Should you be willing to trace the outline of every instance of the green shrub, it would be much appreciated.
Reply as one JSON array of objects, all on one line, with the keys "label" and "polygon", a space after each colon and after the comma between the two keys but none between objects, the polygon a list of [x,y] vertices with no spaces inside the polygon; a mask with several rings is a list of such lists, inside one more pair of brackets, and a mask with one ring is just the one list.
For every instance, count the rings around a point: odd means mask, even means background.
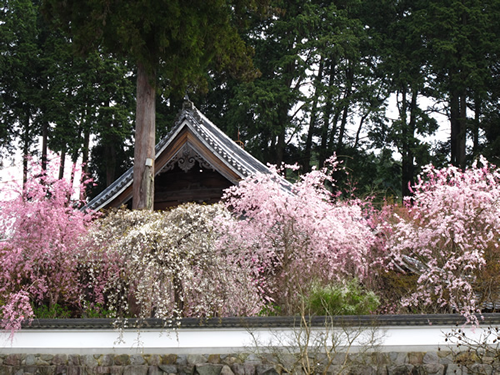
[{"label": "green shrub", "polygon": [[70,318],[72,314],[68,307],[57,304],[51,306],[43,305],[33,308],[34,314],[36,318],[41,319],[61,319]]},{"label": "green shrub", "polygon": [[305,299],[305,303],[306,311],[312,315],[365,315],[369,314],[377,309],[380,303],[379,299],[374,292],[364,290],[357,279],[353,279],[344,283],[337,283],[326,286],[322,286],[318,284],[313,284],[309,294]]},{"label": "green shrub", "polygon": [[96,303],[92,305],[84,304],[84,310],[82,314],[82,318],[92,319],[95,318],[112,318],[114,312],[110,310],[105,309],[102,304],[98,303]]}]

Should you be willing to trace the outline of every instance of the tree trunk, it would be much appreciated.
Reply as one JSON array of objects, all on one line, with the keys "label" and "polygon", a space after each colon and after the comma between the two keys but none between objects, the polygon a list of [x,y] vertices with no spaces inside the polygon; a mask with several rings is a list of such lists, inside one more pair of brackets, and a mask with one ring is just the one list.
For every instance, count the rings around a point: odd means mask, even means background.
[{"label": "tree trunk", "polygon": [[344,146],[344,140],[345,130],[347,123],[348,116],[350,104],[351,102],[352,88],[354,76],[353,70],[351,67],[351,63],[350,63],[346,70],[346,76],[347,80],[343,103],[342,118],[340,126],[338,139],[337,142],[337,154],[341,154],[343,150]]},{"label": "tree trunk", "polygon": [[23,134],[23,179],[22,177],[23,185],[23,190],[24,190],[28,177],[28,166],[29,150],[30,142],[29,129],[31,118],[31,117],[28,111],[25,118],[26,122]]},{"label": "tree trunk", "polygon": [[401,93],[402,96],[400,109],[401,133],[402,142],[401,146],[402,162],[401,185],[401,193],[403,198],[409,194],[407,185],[408,181],[407,179],[408,171],[408,161],[407,152],[409,147],[408,143],[407,106],[408,103],[407,98],[407,89],[406,85],[403,85]]},{"label": "tree trunk", "polygon": [[136,121],[133,178],[133,209],[142,209],[153,210],[154,196],[154,172],[155,150],[155,86],[156,74],[153,72],[148,72],[142,63],[139,63],[137,73],[137,98]]},{"label": "tree trunk", "polygon": [[47,158],[48,148],[47,143],[48,145],[48,123],[45,121],[43,121],[42,126],[42,148],[41,163],[42,171],[46,171],[47,167],[47,162],[48,162]]},{"label": "tree trunk", "polygon": [[344,147],[344,140],[345,130],[347,123],[349,108],[349,100],[346,100],[342,110],[342,118],[339,129],[339,133],[337,141],[336,153],[337,155],[341,155],[343,151]]},{"label": "tree trunk", "polygon": [[310,167],[311,158],[312,140],[316,127],[317,116],[318,108],[317,108],[319,97],[321,94],[321,83],[323,76],[324,59],[325,58],[321,57],[318,73],[315,79],[315,93],[311,107],[311,113],[309,126],[306,140],[304,150],[303,168],[303,172],[306,173],[310,171],[311,165]]},{"label": "tree trunk", "polygon": [[466,130],[465,125],[466,118],[465,97],[465,93],[455,90],[451,92],[450,99],[450,111],[451,119],[450,117],[451,129],[451,162],[455,167],[465,168],[465,158],[466,154],[465,149]]},{"label": "tree trunk", "polygon": [[[277,137],[275,153],[276,158],[274,162],[277,165],[281,165],[284,160],[286,144],[286,132],[290,125],[290,114],[289,116],[290,104],[284,100],[280,100],[277,110],[277,127],[279,130]],[[286,65],[284,69],[288,78],[286,78],[284,83],[289,90],[292,90],[293,77],[293,72],[295,69],[295,62],[291,62]]]},{"label": "tree trunk", "polygon": [[285,140],[286,133],[286,129],[281,129],[280,134],[278,135],[276,147],[276,165],[280,165],[283,163],[284,159],[285,149],[286,145]]},{"label": "tree trunk", "polygon": [[111,142],[104,145],[104,154],[107,162],[105,166],[106,178],[106,186],[110,186],[114,182],[116,178],[116,151],[114,143]]},{"label": "tree trunk", "polygon": [[[412,90],[411,94],[412,96],[409,109],[410,115],[409,123],[407,120],[406,113],[404,115],[404,120],[402,132],[403,137],[402,152],[402,196],[404,197],[412,195],[409,186],[414,184],[414,176],[415,172],[414,161],[414,156],[413,149],[415,145],[416,114],[417,106],[417,97],[418,95],[417,90]],[[406,102],[406,88],[404,97]],[[405,104],[405,112],[407,109],[407,104]]]},{"label": "tree trunk", "polygon": [[90,124],[86,123],[87,124],[84,124],[84,121],[86,122],[88,117],[88,106],[86,106],[84,112],[85,116],[82,120],[83,127],[83,131],[82,164],[82,172],[88,176],[89,170],[88,164],[89,162],[90,137]]},{"label": "tree trunk", "polygon": [[481,117],[481,113],[482,101],[477,94],[474,103],[474,112],[473,135],[473,155],[476,156],[479,154],[479,150],[480,146],[479,141],[479,132]]},{"label": "tree trunk", "polygon": [[373,110],[369,109],[363,115],[360,119],[358,128],[356,133],[355,140],[353,147],[353,149],[357,150],[359,146],[361,133],[365,121]]},{"label": "tree trunk", "polygon": [[66,147],[65,145],[61,151],[60,162],[59,170],[59,174],[58,178],[61,179],[63,179],[64,175],[65,164],[66,156]]},{"label": "tree trunk", "polygon": [[[337,133],[337,128],[339,121],[340,116],[343,108],[341,104],[337,103],[336,107],[334,110],[332,121],[332,128],[329,135],[327,145],[325,150],[325,154],[326,158],[331,156],[335,153],[338,157],[339,155],[336,148],[336,146],[339,144],[335,142],[335,137]],[[341,99],[340,103],[343,101]],[[323,162],[327,159],[324,159],[323,161]]]},{"label": "tree trunk", "polygon": [[467,98],[465,90],[463,90],[460,99],[460,116],[459,120],[461,125],[460,127],[459,140],[459,164],[460,168],[465,169],[466,165],[466,147],[467,125],[467,104],[466,102]]},{"label": "tree trunk", "polygon": [[[321,132],[321,141],[320,148],[318,154],[319,168],[323,167],[325,160],[330,156],[327,147],[328,147],[329,135],[332,134],[334,135],[336,131],[336,127],[337,119],[333,120],[332,129],[329,129],[330,121],[333,111],[333,96],[331,86],[328,90],[325,101],[325,104],[323,112],[323,122]],[[329,82],[333,82],[335,77],[336,69],[335,62],[331,59],[327,75],[329,78]]]}]

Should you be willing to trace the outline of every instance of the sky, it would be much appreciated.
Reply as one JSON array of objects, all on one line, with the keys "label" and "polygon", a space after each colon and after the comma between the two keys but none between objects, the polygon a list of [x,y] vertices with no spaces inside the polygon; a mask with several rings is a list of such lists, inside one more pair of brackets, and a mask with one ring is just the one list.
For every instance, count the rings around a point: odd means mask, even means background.
[{"label": "sky", "polygon": [[[18,149],[14,154],[11,154],[8,158],[0,159],[1,162],[0,167],[0,200],[6,200],[11,199],[10,191],[20,191],[20,187],[22,186],[22,155]],[[71,177],[72,162],[69,156],[65,159],[65,172],[64,177],[69,181]],[[75,198],[78,198],[79,190],[78,182],[79,182],[82,174],[78,172],[75,176]],[[52,153],[52,157],[58,159],[58,155]],[[76,166],[80,166],[81,162]]]}]

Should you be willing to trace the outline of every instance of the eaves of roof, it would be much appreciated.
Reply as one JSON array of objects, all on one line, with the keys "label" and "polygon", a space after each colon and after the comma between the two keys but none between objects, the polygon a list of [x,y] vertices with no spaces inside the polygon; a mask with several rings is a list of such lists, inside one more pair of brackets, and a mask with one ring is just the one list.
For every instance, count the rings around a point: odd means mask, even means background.
[{"label": "eaves of roof", "polygon": [[[184,318],[172,321],[168,320],[151,318],[147,319],[127,319],[123,321],[112,319],[36,319],[29,323],[23,324],[23,329],[29,329],[33,330],[42,329],[107,329],[119,327],[125,327],[129,329],[154,329],[169,328],[173,326],[181,328],[254,328],[297,327],[304,323],[299,315],[295,317],[236,317],[214,318]],[[442,326],[446,325],[460,327],[466,324],[466,319],[460,314],[409,314],[407,315],[373,315],[351,316],[326,316],[305,317],[310,326],[319,327],[326,325],[330,326],[349,327],[374,326],[378,327],[391,326]],[[487,313],[477,317],[482,326],[500,325],[500,313]]]}]

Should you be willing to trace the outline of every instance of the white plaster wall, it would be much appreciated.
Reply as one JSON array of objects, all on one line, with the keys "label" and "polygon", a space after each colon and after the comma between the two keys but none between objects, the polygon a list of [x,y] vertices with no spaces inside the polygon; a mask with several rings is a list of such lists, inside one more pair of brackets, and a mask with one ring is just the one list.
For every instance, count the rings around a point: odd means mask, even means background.
[{"label": "white plaster wall", "polygon": [[[65,353],[69,354],[110,353],[200,353],[198,354],[215,353],[221,354],[238,351],[243,351],[255,347],[254,338],[259,342],[259,346],[264,347],[268,345],[292,345],[298,332],[290,329],[258,329],[251,331],[244,329],[205,329],[179,329],[175,331],[145,330],[140,331],[128,330],[122,332],[111,330],[23,330],[17,332],[11,340],[9,331],[0,333],[0,353]],[[382,351],[427,351],[447,348],[448,343],[445,342],[445,332],[450,332],[453,327],[441,326],[423,326],[403,327],[382,327],[374,331],[379,340],[380,345],[377,350]],[[361,328],[361,334],[351,347],[355,350],[363,344],[372,333],[368,328]],[[479,339],[483,333],[482,329],[463,328],[467,335]],[[341,339],[347,338],[347,333],[338,329],[335,333]],[[316,334],[331,334],[323,329],[315,329]],[[357,332],[350,331],[351,336]]]}]

